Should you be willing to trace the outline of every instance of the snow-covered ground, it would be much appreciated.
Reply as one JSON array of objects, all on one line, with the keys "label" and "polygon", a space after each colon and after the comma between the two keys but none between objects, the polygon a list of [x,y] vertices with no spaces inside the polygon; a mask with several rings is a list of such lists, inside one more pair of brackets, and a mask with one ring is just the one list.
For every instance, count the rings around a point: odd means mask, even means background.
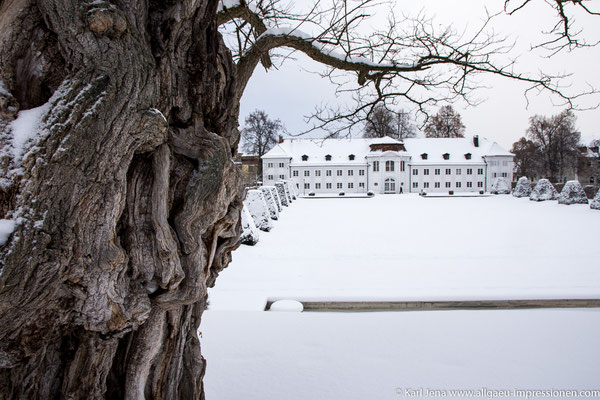
[{"label": "snow-covered ground", "polygon": [[[210,304],[201,324],[203,353],[209,362],[205,382],[207,399],[386,399],[413,398],[449,398],[449,391],[429,396],[426,390],[472,389],[477,390],[547,389],[600,389],[600,310],[433,311],[352,313],[284,312],[263,312],[266,299],[320,300],[410,300],[600,298],[600,213],[584,205],[559,206],[556,201],[539,203],[506,195],[476,198],[424,198],[414,195],[398,195],[361,199],[300,199],[282,212],[271,233],[264,233],[256,247],[243,246],[232,255],[234,260],[218,279],[216,288],[209,290]],[[500,398],[526,398],[515,393]],[[421,394],[406,389],[422,389]]]}]

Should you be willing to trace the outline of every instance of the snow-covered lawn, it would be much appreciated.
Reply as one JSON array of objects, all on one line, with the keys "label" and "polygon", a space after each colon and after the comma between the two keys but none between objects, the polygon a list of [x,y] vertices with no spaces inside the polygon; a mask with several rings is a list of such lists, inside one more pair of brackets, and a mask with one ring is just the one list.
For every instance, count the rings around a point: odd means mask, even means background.
[{"label": "snow-covered lawn", "polygon": [[243,246],[233,254],[233,262],[218,278],[216,288],[210,292],[211,309],[262,309],[267,299],[291,298],[298,300],[332,299],[341,300],[427,300],[600,298],[600,212],[590,209],[588,205],[559,205],[556,201],[539,203],[506,195],[477,198],[423,198],[416,195],[381,195],[373,198],[357,199],[301,199],[283,210],[272,232],[261,234],[260,241],[255,247]]},{"label": "snow-covered lawn", "polygon": [[353,313],[263,312],[267,299],[328,300],[442,300],[479,299],[600,298],[600,213],[584,205],[559,206],[556,201],[539,203],[507,196],[472,198],[423,198],[411,195],[357,199],[300,199],[283,210],[271,233],[261,232],[260,242],[255,247],[241,246],[209,294],[210,306],[201,323],[203,353],[209,362],[205,382],[207,399],[409,399],[407,389],[600,389],[600,310],[433,311]]}]

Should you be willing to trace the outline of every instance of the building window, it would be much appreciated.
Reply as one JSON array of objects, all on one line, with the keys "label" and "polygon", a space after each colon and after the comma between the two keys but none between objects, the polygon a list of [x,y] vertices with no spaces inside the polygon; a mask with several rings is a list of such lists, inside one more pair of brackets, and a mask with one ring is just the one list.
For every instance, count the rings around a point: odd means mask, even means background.
[{"label": "building window", "polygon": [[279,168],[284,168],[285,166],[285,164],[283,163],[279,163]]},{"label": "building window", "polygon": [[483,175],[483,168],[479,168],[478,171],[478,175]]},{"label": "building window", "polygon": [[461,175],[462,174],[462,170],[459,168],[460,169],[456,169],[456,175]]},{"label": "building window", "polygon": [[416,189],[417,187],[418,189],[418,182],[413,182],[412,185],[412,187]]},{"label": "building window", "polygon": [[412,170],[412,174],[413,176],[417,176],[418,174],[418,168],[417,170],[416,168]]},{"label": "building window", "polygon": [[300,176],[299,175],[298,171],[296,170],[293,171],[293,176],[296,177]]},{"label": "building window", "polygon": [[296,183],[297,188],[298,190],[300,186],[299,183]]},{"label": "building window", "polygon": [[444,153],[443,156],[444,160],[449,160],[450,158],[450,154],[448,153]]},{"label": "building window", "polygon": [[327,161],[331,161],[332,156],[328,154],[328,155],[325,156],[325,160]]},{"label": "building window", "polygon": [[375,172],[379,172],[379,161],[374,161],[373,164],[373,171]]},{"label": "building window", "polygon": [[508,173],[504,172],[502,173],[502,177],[508,177]]},{"label": "building window", "polygon": [[273,180],[274,179],[273,175],[268,175],[267,178],[269,180]]},{"label": "building window", "polygon": [[337,176],[342,176],[343,171],[341,170],[337,170]]},{"label": "building window", "polygon": [[478,182],[477,184],[478,188],[482,188],[483,186],[483,182]]},{"label": "building window", "polygon": [[429,182],[424,182],[423,187],[425,188],[429,188]]},{"label": "building window", "polygon": [[436,174],[434,175],[440,175],[441,171],[440,169],[435,169],[434,173]]},{"label": "building window", "polygon": [[353,189],[353,183],[348,183],[348,187],[349,189]]},{"label": "building window", "polygon": [[450,188],[451,186],[451,182],[446,182],[445,184],[446,188]]},{"label": "building window", "polygon": [[285,176],[283,175],[279,175],[279,179],[283,180],[284,178],[285,180]]},{"label": "building window", "polygon": [[497,173],[495,171],[493,174],[494,179],[495,178],[497,177]]},{"label": "building window", "polygon": [[385,167],[387,172],[393,172],[394,170],[394,161],[386,161],[385,163]]},{"label": "building window", "polygon": [[305,170],[304,172],[304,176],[306,177],[310,176],[310,172],[309,170]]},{"label": "building window", "polygon": [[304,189],[310,189],[310,183],[304,183]]},{"label": "building window", "polygon": [[342,189],[343,188],[343,184],[341,183],[337,183],[337,187],[338,189]]},{"label": "building window", "polygon": [[434,185],[435,188],[440,188],[440,182],[435,182]]},{"label": "building window", "polygon": [[331,189],[332,187],[332,183],[326,183],[326,189]]},{"label": "building window", "polygon": [[364,172],[366,172],[362,169],[360,169],[359,172],[359,176],[364,176]]},{"label": "building window", "polygon": [[447,174],[445,175],[451,175],[451,169],[447,168],[449,169],[446,169],[445,173]]},{"label": "building window", "polygon": [[302,157],[302,161],[308,161],[308,155],[303,155]]},{"label": "building window", "polygon": [[364,188],[365,187],[365,183],[363,182],[359,182],[359,188]]},{"label": "building window", "polygon": [[348,170],[347,173],[348,171],[348,176],[353,176],[353,170]]},{"label": "building window", "polygon": [[273,163],[268,163],[267,166],[269,168],[273,168],[274,163],[273,165]]},{"label": "building window", "polygon": [[473,170],[470,168],[469,168],[466,170],[467,174],[468,175],[472,175]]},{"label": "building window", "polygon": [[429,169],[424,169],[423,174],[425,175],[429,175]]},{"label": "building window", "polygon": [[315,176],[321,176],[321,170],[316,170],[315,172]]},{"label": "building window", "polygon": [[465,155],[465,159],[470,160],[472,158],[472,154],[470,153],[466,153]]},{"label": "building window", "polygon": [[461,188],[462,184],[461,186],[461,182],[456,182],[456,188]]},{"label": "building window", "polygon": [[353,154],[351,154],[348,156],[350,161],[353,161],[355,159],[355,155]]},{"label": "building window", "polygon": [[315,183],[315,189],[321,189],[321,183]]},{"label": "building window", "polygon": [[472,186],[472,182],[467,182],[466,184],[467,188],[472,188],[473,184]]},{"label": "building window", "polygon": [[594,176],[590,176],[589,181],[591,184],[595,184],[595,180],[596,181]]},{"label": "building window", "polygon": [[401,171],[404,172],[405,170],[405,161],[401,161],[400,165],[401,167]]},{"label": "building window", "polygon": [[332,175],[332,171],[330,170],[326,170],[326,176],[331,176]]}]

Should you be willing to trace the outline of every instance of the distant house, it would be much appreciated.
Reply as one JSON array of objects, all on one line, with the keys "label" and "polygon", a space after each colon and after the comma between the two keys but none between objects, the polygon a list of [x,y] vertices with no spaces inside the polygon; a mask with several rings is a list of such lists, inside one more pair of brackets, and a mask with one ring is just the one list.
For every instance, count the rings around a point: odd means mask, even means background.
[{"label": "distant house", "polygon": [[389,137],[380,138],[316,139],[287,139],[277,145],[263,156],[263,181],[266,186],[278,180],[292,179],[301,193],[336,193],[342,191],[349,193],[363,193],[370,191],[377,193],[424,192],[474,192],[482,190],[488,191],[496,178],[501,177],[511,183],[514,156],[494,142],[476,136],[472,138],[429,138],[397,140]]},{"label": "distant house", "polygon": [[576,179],[580,181],[581,184],[586,185],[596,185],[600,184],[600,151],[599,146],[588,145],[579,147],[579,153],[577,161],[577,174]]},{"label": "distant house", "polygon": [[257,155],[248,155],[241,153],[237,153],[234,159],[234,163],[240,168],[243,182],[244,186],[247,187],[255,186],[260,178],[258,175],[258,168],[260,160]]}]

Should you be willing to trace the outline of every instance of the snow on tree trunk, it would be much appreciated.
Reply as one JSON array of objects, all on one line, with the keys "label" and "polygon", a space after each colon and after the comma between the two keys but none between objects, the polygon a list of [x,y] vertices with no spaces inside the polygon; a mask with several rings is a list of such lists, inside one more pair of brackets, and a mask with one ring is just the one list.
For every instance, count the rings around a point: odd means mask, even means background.
[{"label": "snow on tree trunk", "polygon": [[254,222],[254,220],[251,215],[247,208],[243,206],[241,215],[242,233],[240,239],[242,244],[250,245],[252,246],[258,243],[260,235],[259,234],[259,230]]},{"label": "snow on tree trunk", "polygon": [[271,219],[269,210],[263,194],[261,190],[248,190],[244,204],[247,209],[252,217],[256,225],[260,230],[268,232],[272,227]]},{"label": "snow on tree trunk", "polygon": [[535,187],[530,195],[530,200],[537,201],[557,200],[559,195],[555,188],[548,179],[540,179],[537,183]]},{"label": "snow on tree trunk", "polygon": [[280,213],[282,210],[281,199],[280,201],[279,195],[275,186],[264,186],[267,188],[271,191],[272,195],[272,197],[276,205],[278,213]]},{"label": "snow on tree trunk", "polygon": [[579,182],[575,180],[570,181],[566,182],[558,198],[558,203],[567,205],[576,204],[588,204],[587,196],[582,186]]},{"label": "snow on tree trunk", "polygon": [[275,184],[278,194],[282,206],[289,206],[288,197],[286,194],[285,186],[283,182],[276,182]]},{"label": "snow on tree trunk", "polygon": [[272,195],[270,188],[264,186],[260,188],[263,194],[269,210],[271,219],[276,220],[278,219],[279,211],[278,213],[277,205]]},{"label": "snow on tree trunk", "polygon": [[600,189],[596,194],[592,201],[590,203],[590,207],[591,209],[600,210]]},{"label": "snow on tree trunk", "polygon": [[[230,252],[239,245],[241,200],[240,174],[232,161],[239,140],[237,99],[232,58],[216,28],[217,1],[201,0],[182,2],[148,0],[140,2],[92,0],[17,0],[0,3],[0,178],[0,219],[18,222],[0,252],[0,398],[39,399],[87,399],[118,398],[195,399],[204,397],[202,381],[205,367],[197,331],[206,304],[207,290],[230,261]],[[32,122],[12,125],[10,121],[23,118]]]},{"label": "snow on tree trunk", "polygon": [[498,177],[500,178],[496,178],[492,185],[491,189],[491,193],[494,194],[510,194],[511,191],[509,183],[504,178]]},{"label": "snow on tree trunk", "polygon": [[532,191],[532,188],[530,183],[527,177],[520,177],[513,192],[513,196],[519,198],[525,197],[529,197]]}]

